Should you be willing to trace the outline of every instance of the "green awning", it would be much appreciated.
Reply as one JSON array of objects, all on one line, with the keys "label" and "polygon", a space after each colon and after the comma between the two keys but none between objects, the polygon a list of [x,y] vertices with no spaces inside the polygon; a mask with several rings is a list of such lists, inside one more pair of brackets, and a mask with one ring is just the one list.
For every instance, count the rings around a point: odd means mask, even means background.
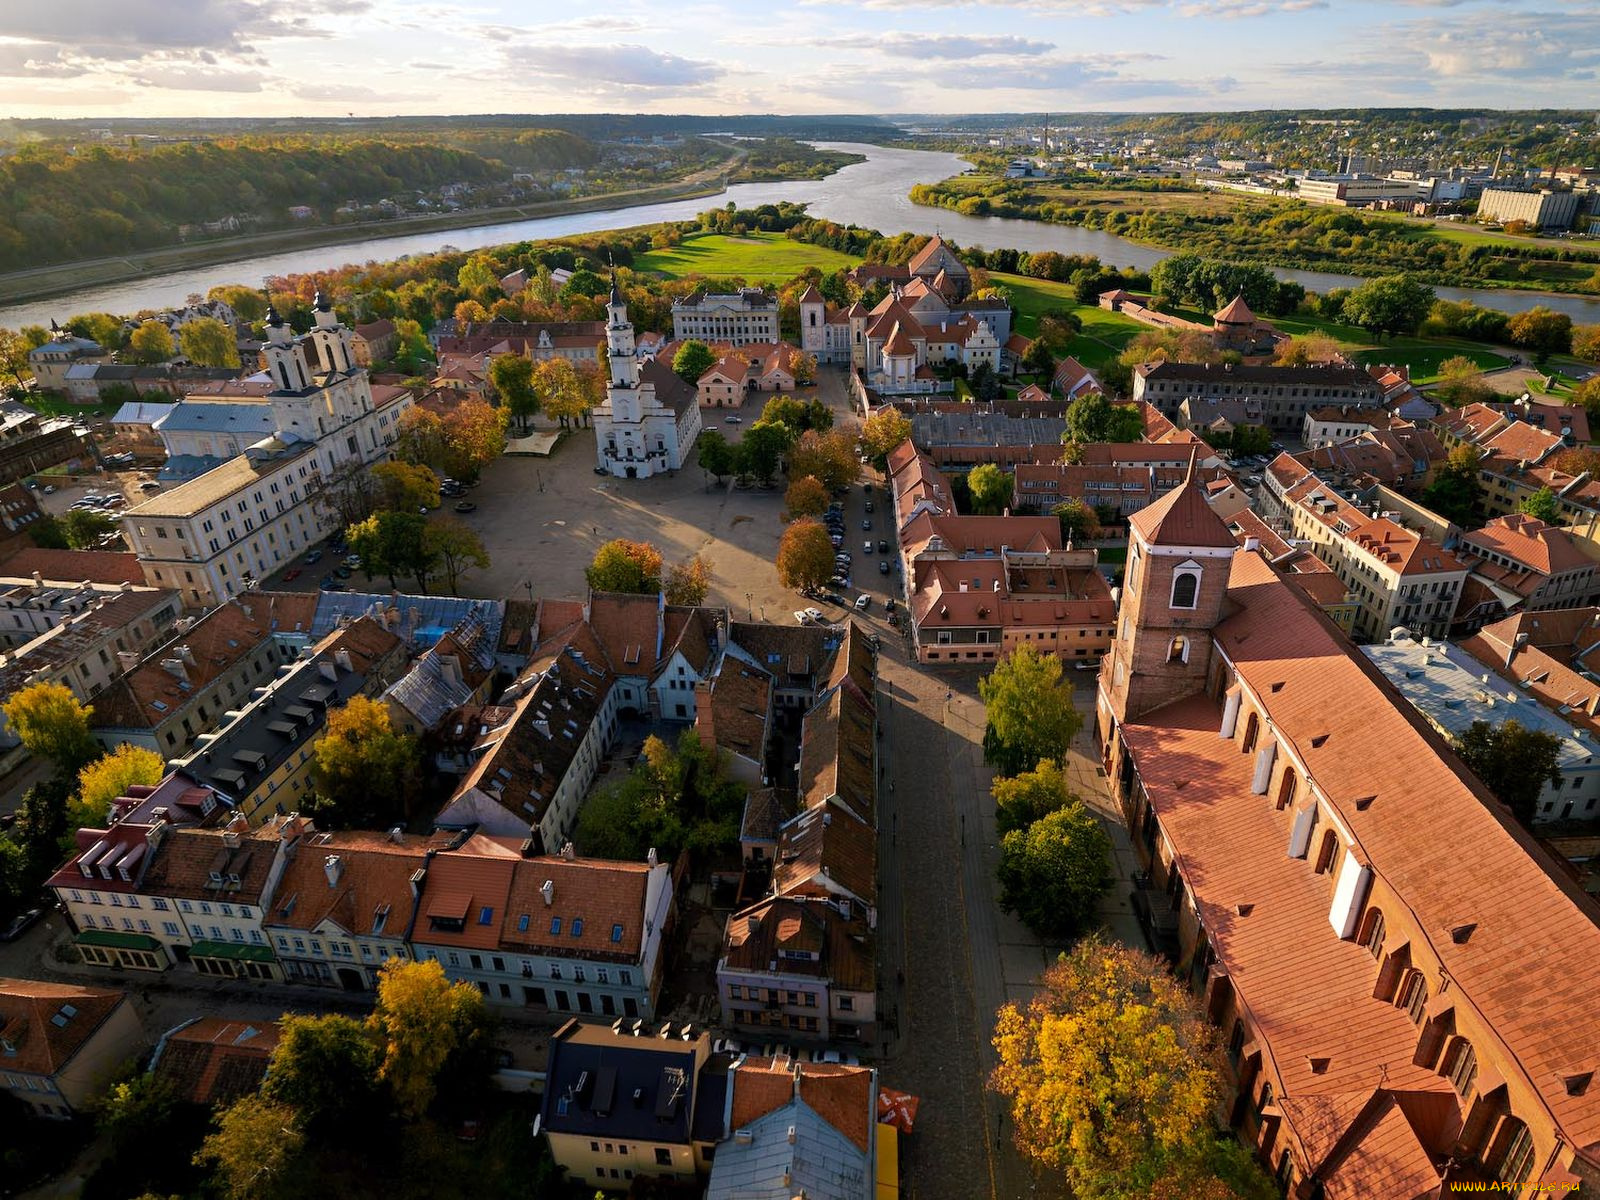
[{"label": "green awning", "polygon": [[76,940],[79,944],[121,949],[131,949],[158,952],[164,948],[159,940],[149,935],[111,930],[94,929],[81,931]]},{"label": "green awning", "polygon": [[271,949],[265,945],[209,940],[196,941],[191,948],[190,958],[198,957],[229,960],[240,960],[271,963],[276,959]]}]

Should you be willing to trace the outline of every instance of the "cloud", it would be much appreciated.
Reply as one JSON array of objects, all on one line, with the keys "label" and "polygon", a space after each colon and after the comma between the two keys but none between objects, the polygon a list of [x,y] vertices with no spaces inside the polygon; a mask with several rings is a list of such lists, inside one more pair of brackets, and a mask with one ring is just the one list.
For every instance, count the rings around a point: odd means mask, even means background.
[{"label": "cloud", "polygon": [[1024,10],[1044,15],[1067,17],[1100,17],[1132,13],[1164,6],[1164,0],[799,0],[803,6],[845,6],[873,11],[936,10],[963,8],[998,8]]},{"label": "cloud", "polygon": [[311,101],[360,102],[380,102],[414,100],[421,98],[413,92],[380,92],[366,85],[333,84],[297,84],[290,89],[297,98]]},{"label": "cloud", "polygon": [[1191,0],[1178,6],[1178,12],[1185,17],[1209,17],[1225,19],[1241,19],[1328,8],[1328,0]]},{"label": "cloud", "polygon": [[1028,56],[1044,54],[1056,48],[1054,43],[1007,35],[952,35],[893,32],[880,35],[818,39],[809,44],[827,48],[874,50],[889,56],[919,59],[962,59],[995,55]]},{"label": "cloud", "polygon": [[139,68],[127,74],[130,81],[144,88],[183,91],[242,92],[261,92],[266,78],[259,73],[224,70],[178,64],[165,65],[154,63]]},{"label": "cloud", "polygon": [[580,90],[597,92],[694,88],[713,81],[724,74],[723,68],[714,62],[691,59],[637,45],[556,45],[540,44],[508,48],[508,59],[513,66],[577,85]]},{"label": "cloud", "polygon": [[1487,83],[1498,79],[1592,80],[1600,63],[1600,13],[1582,11],[1569,13],[1526,13],[1517,22],[1487,21],[1470,14],[1423,18],[1393,25],[1394,45],[1406,48],[1431,73],[1444,78],[1473,78]]}]

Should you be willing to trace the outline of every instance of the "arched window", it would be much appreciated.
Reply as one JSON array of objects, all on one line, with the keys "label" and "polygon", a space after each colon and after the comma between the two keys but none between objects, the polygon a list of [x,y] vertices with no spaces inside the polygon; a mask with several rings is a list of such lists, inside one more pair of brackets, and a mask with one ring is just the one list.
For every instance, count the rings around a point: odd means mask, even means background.
[{"label": "arched window", "polygon": [[1293,1167],[1291,1155],[1289,1149],[1285,1149],[1280,1152],[1275,1178],[1280,1190],[1286,1194],[1292,1180]]},{"label": "arched window", "polygon": [[1373,908],[1368,911],[1365,931],[1360,942],[1369,952],[1375,960],[1381,960],[1385,936],[1385,919],[1380,909]]},{"label": "arched window", "polygon": [[1458,1037],[1447,1052],[1444,1061],[1444,1072],[1450,1080],[1457,1093],[1464,1098],[1470,1095],[1478,1072],[1478,1067],[1475,1052],[1469,1041]]},{"label": "arched window", "polygon": [[1339,839],[1336,831],[1329,829],[1324,834],[1315,867],[1316,873],[1320,874],[1336,871],[1339,848]]},{"label": "arched window", "polygon": [[1241,747],[1242,753],[1248,754],[1254,751],[1259,731],[1259,716],[1253,710],[1249,715],[1246,725],[1245,732]]},{"label": "arched window", "polygon": [[1193,609],[1197,607],[1200,572],[1196,569],[1181,569],[1174,573],[1170,603],[1170,607],[1176,609]]},{"label": "arched window", "polygon": [[1237,1068],[1246,1038],[1246,1032],[1242,1020],[1236,1018],[1231,1029],[1229,1041],[1227,1047],[1227,1057],[1230,1064]]},{"label": "arched window", "polygon": [[1297,776],[1292,766],[1286,766],[1281,780],[1276,803],[1276,809],[1282,810],[1291,805],[1295,798],[1297,787]]},{"label": "arched window", "polygon": [[1270,1082],[1264,1082],[1260,1092],[1255,1112],[1256,1117],[1259,1122],[1266,1110],[1273,1102],[1273,1090]]},{"label": "arched window", "polygon": [[1413,1023],[1420,1025],[1425,1014],[1428,998],[1428,989],[1425,978],[1421,972],[1413,969],[1406,977],[1398,993],[1398,1006],[1405,1009]]},{"label": "arched window", "polygon": [[1168,663],[1186,663],[1188,655],[1188,641],[1186,637],[1179,635],[1172,639],[1167,660]]},{"label": "arched window", "polygon": [[1496,1176],[1499,1181],[1519,1186],[1528,1176],[1531,1170],[1534,1150],[1531,1136],[1525,1124],[1515,1117],[1506,1117],[1496,1144],[1503,1147],[1496,1170]]}]

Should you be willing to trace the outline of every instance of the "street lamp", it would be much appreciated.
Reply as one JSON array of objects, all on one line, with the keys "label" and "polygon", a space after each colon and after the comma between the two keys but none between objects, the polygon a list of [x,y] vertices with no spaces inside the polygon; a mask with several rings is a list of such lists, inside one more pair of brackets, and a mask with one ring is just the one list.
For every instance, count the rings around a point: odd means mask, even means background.
[{"label": "street lamp", "polygon": [[527,590],[529,603],[533,605],[533,585],[531,579],[526,579],[521,582],[521,586]]},{"label": "street lamp", "polygon": [[747,605],[747,619],[753,620],[753,593],[747,591],[746,595]]}]

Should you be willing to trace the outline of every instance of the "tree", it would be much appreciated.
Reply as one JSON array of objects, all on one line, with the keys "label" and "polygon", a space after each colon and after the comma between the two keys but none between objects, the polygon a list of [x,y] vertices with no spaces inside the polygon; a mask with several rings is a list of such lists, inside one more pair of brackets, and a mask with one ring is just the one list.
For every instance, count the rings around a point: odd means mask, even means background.
[{"label": "tree", "polygon": [[651,543],[618,538],[607,542],[598,549],[585,573],[586,581],[591,591],[637,594],[658,594],[661,589],[663,557],[659,549]]},{"label": "tree", "polygon": [[793,479],[785,494],[785,508],[792,517],[821,515],[828,508],[829,492],[814,475],[803,475]]},{"label": "tree", "polygon": [[[759,421],[780,423],[788,427],[796,439],[813,427],[813,414],[807,402],[794,396],[778,394],[771,397],[763,407]],[[827,416],[827,422],[819,428],[831,427],[831,411],[819,403],[822,410]]]},{"label": "tree", "polygon": [[892,406],[884,406],[872,413],[864,422],[859,440],[863,450],[878,469],[885,469],[890,452],[907,441],[911,437],[911,421]]},{"label": "tree", "polygon": [[1196,1001],[1157,958],[1092,936],[1080,942],[1042,975],[1038,992],[1025,1007],[1008,1003],[998,1014],[993,1043],[1000,1059],[989,1083],[1010,1101],[1016,1146],[1028,1156],[1065,1172],[1074,1194],[1084,1200],[1105,1200],[1146,1194],[1154,1182],[1178,1166],[1205,1158],[1210,1152],[1212,1113],[1222,1093],[1222,1076],[1212,1029],[1203,1019]]},{"label": "tree", "polygon": [[764,484],[772,481],[784,456],[793,443],[793,432],[784,424],[759,421],[747,430],[735,449],[735,466],[740,474],[753,476]]},{"label": "tree", "polygon": [[241,364],[234,330],[214,317],[200,317],[186,323],[179,329],[179,342],[183,355],[196,365],[208,367],[239,368]]},{"label": "tree", "polygon": [[1474,524],[1476,510],[1482,495],[1482,487],[1478,477],[1479,452],[1474,446],[1464,444],[1452,450],[1445,463],[1435,469],[1434,477],[1421,494],[1424,505],[1457,524],[1468,528]]},{"label": "tree", "polygon": [[1271,441],[1271,433],[1266,427],[1258,425],[1242,425],[1235,427],[1229,440],[1232,452],[1239,456],[1262,455],[1269,453]]},{"label": "tree", "polygon": [[443,418],[444,468],[451,477],[467,481],[476,480],[484,467],[504,453],[507,418],[505,413],[478,399],[470,399],[456,406]]},{"label": "tree", "polygon": [[971,468],[967,478],[972,510],[975,514],[998,515],[1009,505],[1012,495],[1011,477],[995,463],[983,463]]},{"label": "tree", "polygon": [[396,331],[396,348],[392,365],[404,375],[417,375],[426,365],[435,361],[432,347],[418,321],[400,317],[395,321]]},{"label": "tree", "polygon": [[1560,741],[1555,735],[1529,728],[1513,718],[1497,726],[1484,721],[1474,721],[1468,729],[1454,739],[1454,747],[1461,759],[1496,797],[1508,806],[1523,826],[1531,825],[1536,814],[1539,799],[1547,783],[1553,785],[1561,779],[1558,764]]},{"label": "tree", "polygon": [[261,1088],[262,1098],[291,1107],[307,1132],[316,1140],[328,1142],[355,1138],[372,1129],[386,1107],[377,1084],[378,1048],[371,1030],[362,1020],[339,1014],[311,1015],[286,1014],[280,1018],[280,1040],[272,1054],[268,1073]]},{"label": "tree", "polygon": [[88,509],[72,509],[59,519],[60,528],[69,546],[74,549],[92,549],[106,536],[117,532],[119,528],[117,519],[104,512]]},{"label": "tree", "polygon": [[208,1135],[194,1158],[196,1166],[214,1165],[223,1193],[233,1200],[266,1200],[279,1194],[286,1175],[299,1157],[304,1141],[293,1107],[248,1093],[216,1117],[216,1131]]},{"label": "tree", "polygon": [[402,461],[392,461],[374,465],[369,472],[373,497],[379,507],[390,511],[414,513],[421,508],[436,508],[441,504],[440,480],[431,468]]},{"label": "tree", "polygon": [[1595,477],[1600,477],[1600,449],[1589,447],[1577,447],[1561,451],[1548,460],[1549,465],[1572,476],[1586,472]]},{"label": "tree", "polygon": [[701,555],[697,554],[670,567],[663,589],[667,604],[695,606],[703,604],[708,594],[711,578],[712,564]]},{"label": "tree", "polygon": [[1473,403],[1483,403],[1502,398],[1481,377],[1482,372],[1474,360],[1464,355],[1454,355],[1440,362],[1438,371],[1440,380],[1431,393],[1445,402],[1458,407]]},{"label": "tree", "polygon": [[267,305],[266,299],[260,290],[242,285],[214,285],[207,293],[207,299],[219,300],[228,305],[238,320],[248,323],[254,323],[264,318]]},{"label": "tree", "polygon": [[28,354],[33,347],[28,345],[24,337],[18,332],[0,327],[0,372],[11,379],[18,388],[23,387],[31,376]]},{"label": "tree", "polygon": [[320,826],[338,828],[386,828],[407,819],[409,804],[414,794],[420,755],[416,738],[394,729],[386,705],[357,693],[342,707],[329,712],[322,736],[313,745],[312,775],[317,797],[312,809]]},{"label": "tree", "polygon": [[1077,800],[1069,785],[1065,770],[1056,760],[1047,759],[1039,762],[1036,767],[1013,777],[996,776],[991,785],[991,793],[996,803],[997,832],[1002,836],[1015,830],[1025,830],[1037,821]]},{"label": "tree", "polygon": [[153,786],[159,783],[166,773],[166,762],[158,752],[123,742],[110,753],[84,766],[78,774],[78,795],[68,821],[75,828],[104,828],[112,802],[128,793],[130,788],[137,785]]},{"label": "tree", "polygon": [[538,396],[538,402],[548,416],[555,419],[564,427],[582,420],[593,406],[596,398],[591,395],[585,380],[594,375],[593,369],[586,375],[567,358],[555,357],[537,363],[533,369],[532,384]]},{"label": "tree", "polygon": [[1036,340],[1045,342],[1048,347],[1064,347],[1070,340],[1081,332],[1083,327],[1082,318],[1076,313],[1068,309],[1049,309],[1039,315],[1037,327],[1038,335]]},{"label": "tree", "polygon": [[26,685],[0,704],[6,722],[30,754],[53,762],[63,774],[74,774],[96,753],[97,747],[90,733],[89,719],[94,709],[82,705],[64,684],[45,681]]},{"label": "tree", "polygon": [[848,486],[858,476],[860,465],[855,453],[856,438],[843,429],[822,431],[808,430],[787,451],[787,468],[790,479],[811,476],[830,492]]},{"label": "tree", "polygon": [[1339,353],[1338,343],[1327,334],[1314,331],[1306,334],[1294,336],[1279,345],[1274,356],[1274,364],[1288,366],[1302,366],[1331,362]]},{"label": "tree", "polygon": [[397,588],[397,576],[411,573],[417,578],[419,589],[426,592],[426,579],[434,564],[427,556],[423,541],[426,519],[414,512],[385,511],[376,513],[346,530],[346,539],[352,551],[360,557],[363,570],[370,576],[384,575],[388,577],[391,589]]},{"label": "tree", "polygon": [[998,872],[1001,908],[1020,917],[1037,934],[1055,940],[1072,939],[1093,921],[1100,898],[1108,886],[1111,840],[1094,815],[1075,799],[1024,828],[1003,835]]},{"label": "tree", "polygon": [[717,356],[704,342],[697,339],[689,339],[682,343],[674,355],[672,366],[674,372],[690,386],[696,386],[700,378],[717,360]]},{"label": "tree", "polygon": [[791,523],[783,532],[776,560],[780,583],[785,587],[801,590],[820,588],[832,578],[835,568],[834,551],[830,537],[822,524],[809,517]]},{"label": "tree", "polygon": [[1435,298],[1433,289],[1412,276],[1399,274],[1371,279],[1351,291],[1344,301],[1342,318],[1378,336],[1415,332],[1430,312]]},{"label": "tree", "polygon": [[1003,775],[1013,776],[1029,770],[1045,759],[1063,761],[1083,719],[1074,706],[1070,681],[1064,680],[1061,660],[1023,644],[997,662],[991,673],[979,682],[979,692],[988,709],[984,743],[985,760]]},{"label": "tree", "polygon": [[1143,437],[1143,420],[1137,408],[1130,405],[1113,405],[1104,394],[1097,391],[1088,391],[1075,398],[1069,406],[1066,415],[1067,428],[1063,439],[1086,443],[1124,443],[1141,441]]},{"label": "tree", "polygon": [[1600,323],[1572,327],[1570,352],[1576,357],[1590,363],[1600,363]]},{"label": "tree", "polygon": [[510,353],[497,355],[490,361],[489,380],[501,403],[516,420],[524,434],[540,406],[540,396],[535,387],[535,365],[532,359],[519,354]]},{"label": "tree", "polygon": [[1538,519],[1549,525],[1557,524],[1559,517],[1559,505],[1556,495],[1548,486],[1544,486],[1523,499],[1519,506],[1521,512]]},{"label": "tree", "polygon": [[17,900],[29,900],[67,854],[76,852],[75,833],[78,827],[104,828],[104,813],[96,823],[70,824],[68,816],[69,793],[72,785],[70,776],[56,774],[27,788],[17,808],[8,841],[21,851],[20,873],[6,877],[8,872],[0,871],[0,880],[15,884]]},{"label": "tree", "polygon": [[1067,541],[1092,540],[1100,536],[1102,529],[1098,513],[1081,499],[1073,498],[1055,506],[1051,511],[1060,521],[1062,537]]},{"label": "tree", "polygon": [[700,434],[696,442],[697,459],[702,470],[715,477],[719,483],[735,471],[735,449],[719,430],[706,430]]},{"label": "tree", "polygon": [[969,374],[968,382],[976,401],[987,403],[999,398],[1002,388],[993,367],[988,361],[981,361]]},{"label": "tree", "polygon": [[128,338],[127,348],[129,355],[136,363],[150,365],[166,362],[175,356],[175,347],[171,333],[165,325],[156,321],[146,321],[137,327]]},{"label": "tree", "polygon": [[1021,365],[1023,369],[1047,380],[1053,378],[1056,367],[1056,360],[1049,343],[1041,336],[1032,340],[1021,358]]},{"label": "tree", "polygon": [[1600,419],[1600,373],[1581,382],[1572,389],[1570,402],[1585,409],[1592,421]]},{"label": "tree", "polygon": [[433,1100],[441,1074],[449,1068],[452,1059],[475,1050],[487,1037],[487,1021],[482,993],[469,983],[450,983],[440,962],[390,960],[381,970],[376,1004],[366,1022],[377,1039],[381,1059],[377,1076],[388,1084],[401,1113],[412,1118],[422,1117]]},{"label": "tree", "polygon": [[1573,338],[1573,323],[1570,316],[1541,305],[1512,316],[1508,328],[1509,338],[1514,345],[1532,351],[1536,362],[1543,364],[1551,354],[1569,352]]},{"label": "tree", "polygon": [[429,521],[422,532],[421,550],[423,557],[443,572],[447,593],[458,594],[461,579],[472,569],[487,570],[491,565],[491,559],[478,533],[463,522],[453,517],[443,516]]}]

